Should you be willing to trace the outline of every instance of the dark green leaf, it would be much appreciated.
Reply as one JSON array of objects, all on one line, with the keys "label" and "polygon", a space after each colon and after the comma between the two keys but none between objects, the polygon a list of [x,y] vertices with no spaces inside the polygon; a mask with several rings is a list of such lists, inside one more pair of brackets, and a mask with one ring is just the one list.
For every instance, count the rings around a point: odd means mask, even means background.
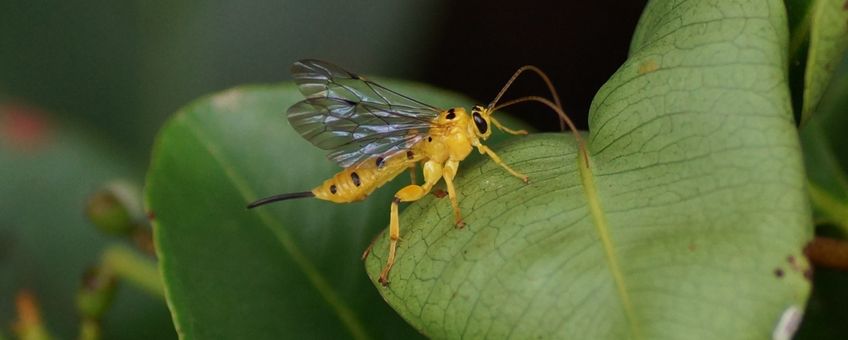
[{"label": "dark green leaf", "polygon": [[836,68],[848,49],[848,4],[843,0],[816,0],[813,6],[810,27],[810,42],[805,75],[805,80],[802,121],[808,120],[819,104],[821,97],[829,83]]},{"label": "dark green leaf", "polygon": [[[311,199],[283,202],[250,210],[245,209],[246,204],[258,198],[278,193],[310,190],[340,170],[325,157],[325,152],[311,145],[289,126],[284,114],[286,108],[303,98],[293,85],[238,88],[197,101],[177,114],[160,133],[149,172],[146,197],[150,213],[155,215],[156,240],[169,301],[177,327],[182,335],[193,338],[338,338],[343,337],[410,338],[418,335],[386,305],[372,288],[363,270],[360,255],[387,221],[392,191],[409,179],[404,175],[363,202],[343,206]],[[470,104],[467,99],[425,86],[399,82],[381,81],[384,85],[428,103],[444,107]]]}]

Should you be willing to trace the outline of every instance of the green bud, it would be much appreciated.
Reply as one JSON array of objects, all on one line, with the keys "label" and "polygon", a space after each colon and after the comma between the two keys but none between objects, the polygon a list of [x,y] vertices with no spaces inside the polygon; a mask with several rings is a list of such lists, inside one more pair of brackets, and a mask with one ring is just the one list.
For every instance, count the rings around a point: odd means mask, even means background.
[{"label": "green bud", "polygon": [[85,211],[88,218],[98,229],[105,233],[113,235],[131,235],[137,228],[143,220],[143,215],[140,200],[140,196],[139,191],[136,186],[124,181],[116,181],[108,184],[103,188],[94,193],[88,200]]}]

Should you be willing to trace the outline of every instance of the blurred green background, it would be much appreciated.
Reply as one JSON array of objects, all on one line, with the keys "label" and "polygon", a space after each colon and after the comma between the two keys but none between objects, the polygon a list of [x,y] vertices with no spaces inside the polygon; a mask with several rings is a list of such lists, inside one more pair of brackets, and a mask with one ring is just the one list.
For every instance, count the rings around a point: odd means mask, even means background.
[{"label": "blurred green background", "polygon": [[[535,64],[549,73],[561,94],[565,107],[582,129],[593,94],[625,59],[630,37],[644,5],[643,1],[618,2],[609,0],[590,2],[523,1],[506,4],[483,1],[220,1],[107,1],[5,0],[0,3],[0,337],[13,334],[11,323],[16,317],[14,297],[22,289],[28,289],[37,297],[49,331],[64,338],[77,337],[79,322],[73,299],[85,269],[98,263],[105,245],[127,241],[99,233],[83,215],[86,200],[107,182],[123,178],[140,186],[156,131],[171,113],[195,98],[241,84],[289,81],[288,68],[293,61],[304,58],[324,59],[360,73],[421,81],[471,96],[482,103],[488,102],[514,70],[524,64]],[[103,319],[106,338],[165,338],[175,336],[164,300],[121,282],[113,307]],[[539,116],[518,108],[515,113],[541,130],[559,129],[554,115]],[[518,84],[513,95],[545,91],[537,80]]]}]

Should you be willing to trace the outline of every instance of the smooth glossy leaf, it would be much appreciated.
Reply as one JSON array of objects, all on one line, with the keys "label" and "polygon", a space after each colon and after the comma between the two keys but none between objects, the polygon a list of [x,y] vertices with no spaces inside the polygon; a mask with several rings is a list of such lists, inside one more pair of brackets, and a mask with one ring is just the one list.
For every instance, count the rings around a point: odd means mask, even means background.
[{"label": "smooth glossy leaf", "polygon": [[[26,288],[37,298],[46,327],[54,336],[73,340],[79,333],[79,318],[74,297],[81,284],[84,272],[99,262],[105,246],[116,239],[101,234],[84,216],[86,201],[102,184],[117,178],[132,178],[140,173],[123,154],[78,126],[54,120],[53,116],[27,105],[0,102],[0,217],[0,330],[5,331],[17,317],[14,308],[15,294]],[[103,336],[112,339],[145,339],[174,337],[174,332],[163,300],[140,291],[130,285],[122,285],[103,322]]]},{"label": "smooth glossy leaf", "polygon": [[[393,190],[410,180],[404,174],[363,202],[343,206],[311,199],[283,202],[250,210],[245,209],[246,204],[260,197],[285,192],[310,190],[340,169],[324,157],[326,152],[311,145],[289,126],[284,114],[286,108],[303,98],[295,86],[288,85],[241,87],[199,100],[177,113],[160,133],[149,172],[146,196],[148,207],[155,218],[156,241],[172,314],[181,335],[191,338],[410,338],[418,335],[390,309],[373,289],[363,271],[360,255],[388,220],[389,204]],[[386,86],[434,105],[446,107],[471,104],[466,98],[424,86],[400,82],[380,81]]]},{"label": "smooth glossy leaf", "polygon": [[805,75],[804,104],[803,102],[802,122],[808,120],[816,108],[836,68],[848,49],[848,4],[843,0],[816,0],[813,8],[810,31],[810,42]]},{"label": "smooth glossy leaf", "polygon": [[467,227],[456,230],[447,200],[428,197],[409,206],[401,216],[401,244],[388,288],[376,283],[386,255],[387,239],[380,238],[366,264],[370,277],[389,304],[425,334],[435,338],[642,338],[649,339],[790,337],[800,318],[810,289],[809,266],[801,250],[812,234],[799,144],[792,117],[786,73],[787,28],[782,1],[653,1],[648,5],[635,34],[630,57],[599,92],[592,105],[588,143],[590,167],[584,168],[571,135],[538,135],[514,140],[497,150],[505,161],[530,175],[531,183],[524,185],[488,160],[464,165],[456,182]]}]

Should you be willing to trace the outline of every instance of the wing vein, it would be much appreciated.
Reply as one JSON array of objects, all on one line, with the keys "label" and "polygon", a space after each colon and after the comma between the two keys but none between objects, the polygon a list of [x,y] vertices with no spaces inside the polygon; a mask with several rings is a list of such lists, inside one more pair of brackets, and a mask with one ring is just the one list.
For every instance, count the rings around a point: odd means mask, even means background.
[{"label": "wing vein", "polygon": [[328,63],[315,60],[302,60],[292,65],[292,75],[306,99],[290,107],[288,111],[289,122],[303,137],[318,147],[329,151],[328,157],[342,167],[348,167],[371,157],[384,156],[409,149],[432,127],[441,110],[401,94]]}]

